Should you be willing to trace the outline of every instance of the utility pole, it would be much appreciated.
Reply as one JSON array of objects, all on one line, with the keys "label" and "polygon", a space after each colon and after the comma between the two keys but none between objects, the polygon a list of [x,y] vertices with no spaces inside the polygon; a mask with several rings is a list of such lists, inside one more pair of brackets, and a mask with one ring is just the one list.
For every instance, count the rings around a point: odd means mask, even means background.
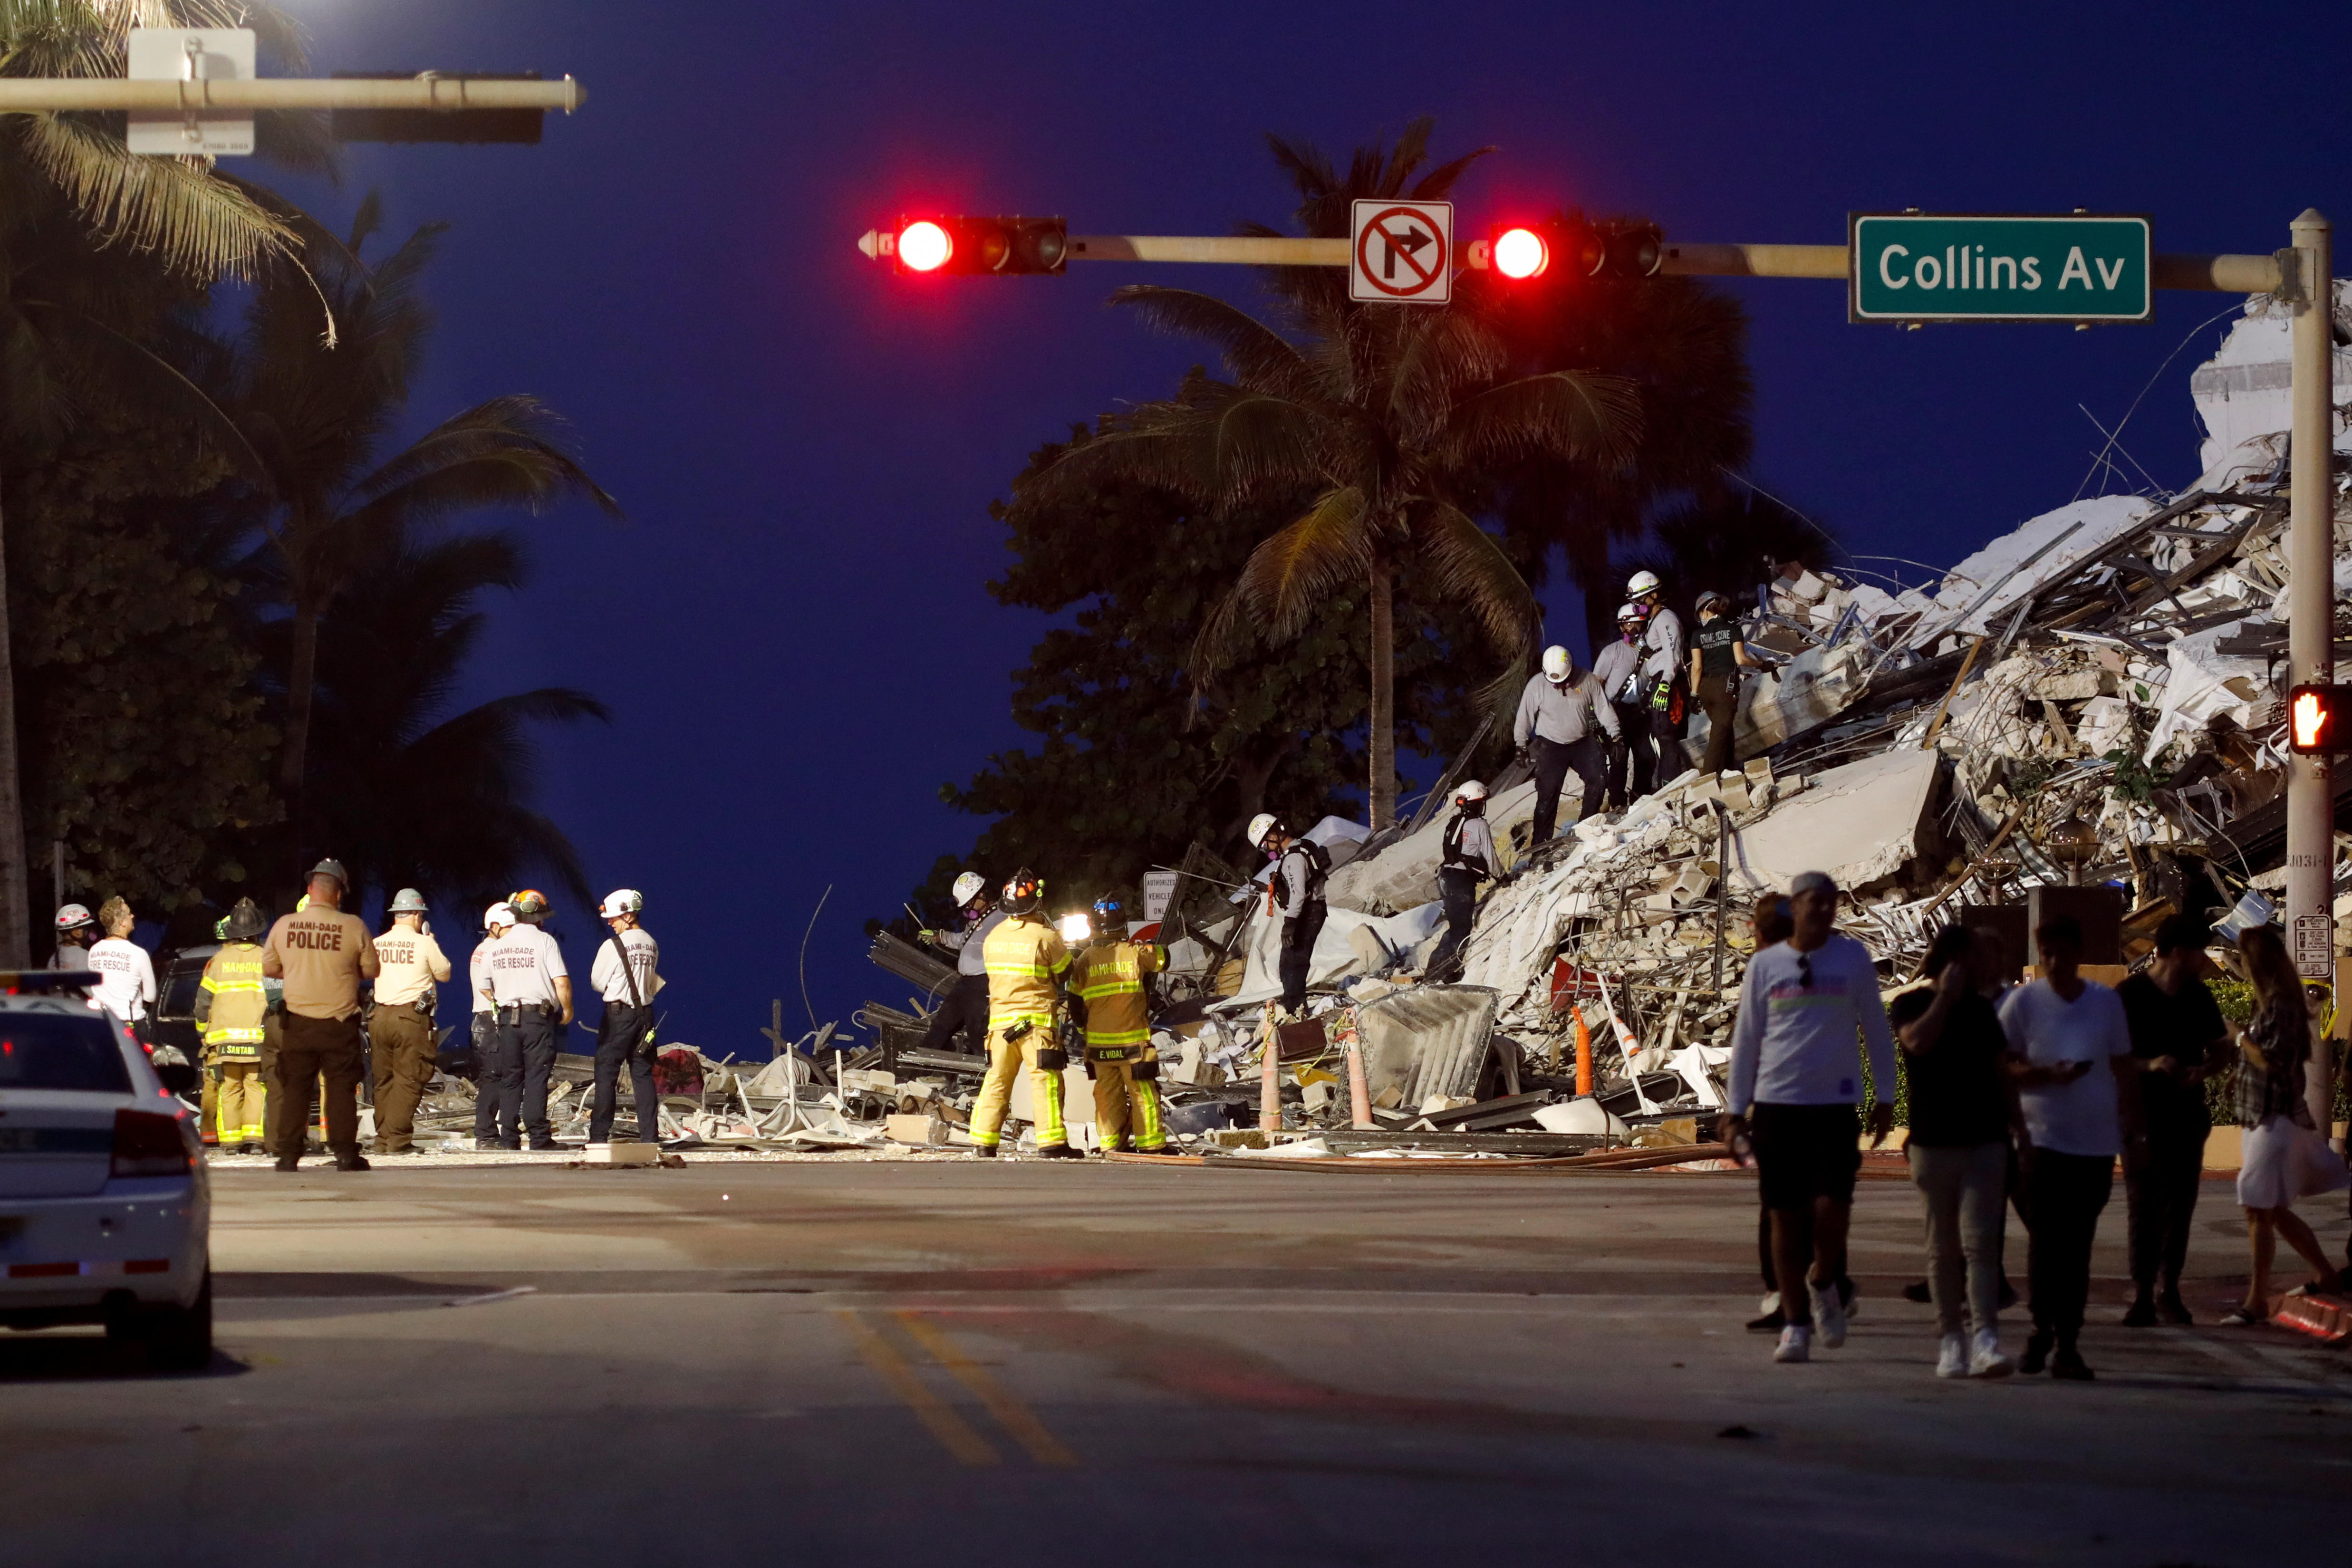
[{"label": "utility pole", "polygon": [[[2334,626],[2333,318],[2332,225],[2316,209],[2307,209],[2291,225],[2291,248],[2279,253],[2282,294],[2292,305],[2289,559],[2289,683],[2326,684],[2331,680]],[[2333,979],[2333,801],[2330,756],[2320,753],[2290,755],[2286,801],[2287,856],[2284,918],[2292,953],[2305,979]],[[2306,1095],[2322,1132],[2329,1126],[2333,1076],[2323,1041],[2306,1076]]]}]

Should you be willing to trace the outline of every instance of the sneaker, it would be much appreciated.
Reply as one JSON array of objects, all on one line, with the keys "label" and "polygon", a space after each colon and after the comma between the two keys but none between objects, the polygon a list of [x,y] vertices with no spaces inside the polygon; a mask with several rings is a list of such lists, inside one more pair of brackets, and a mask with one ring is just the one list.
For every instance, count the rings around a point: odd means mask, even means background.
[{"label": "sneaker", "polygon": [[2052,1363],[2050,1375],[2053,1378],[2077,1381],[2094,1381],[2095,1375],[2075,1348],[2071,1346],[2059,1349]]},{"label": "sneaker", "polygon": [[1847,1316],[1846,1305],[1842,1292],[1833,1282],[1825,1290],[1819,1284],[1808,1280],[1808,1289],[1814,1324],[1818,1327],[1822,1344],[1828,1349],[1841,1348],[1846,1336]]},{"label": "sneaker", "polygon": [[1960,1378],[1969,1375],[1969,1358],[1966,1337],[1958,1332],[1941,1335],[1936,1375],[1938,1378]]},{"label": "sneaker", "polygon": [[1759,1312],[1767,1315],[1781,1313],[1781,1299],[1778,1291],[1766,1292],[1759,1300]]},{"label": "sneaker", "polygon": [[2169,1325],[2185,1326],[2194,1322],[2193,1317],[2176,1290],[2167,1291],[2158,1299],[2156,1309],[2159,1322]]},{"label": "sneaker", "polygon": [[2154,1303],[2148,1294],[2138,1295],[2120,1320],[2122,1326],[2134,1327],[2157,1326],[2158,1318]]},{"label": "sneaker", "polygon": [[1748,1332],[1778,1333],[1787,1326],[1785,1315],[1779,1307],[1776,1301],[1770,1310],[1762,1315],[1747,1322],[1745,1326]]},{"label": "sneaker", "polygon": [[365,1156],[355,1151],[336,1156],[333,1163],[335,1170],[348,1172],[362,1172],[372,1169],[371,1164]]},{"label": "sneaker", "polygon": [[1841,1275],[1838,1281],[1840,1301],[1845,1320],[1849,1324],[1858,1317],[1860,1309],[1858,1286],[1851,1277]]},{"label": "sneaker", "polygon": [[2036,1330],[2029,1338],[2022,1356],[2018,1364],[2017,1369],[2021,1375],[2033,1375],[2041,1374],[2045,1369],[2054,1341],[2054,1335],[2046,1331]]},{"label": "sneaker", "polygon": [[1976,1334],[1969,1354],[1968,1375],[1979,1378],[1997,1378],[2005,1376],[2016,1370],[2016,1363],[2000,1352],[1997,1335],[1994,1330],[1985,1329]]},{"label": "sneaker", "polygon": [[1775,1363],[1804,1363],[1809,1361],[1811,1333],[1806,1325],[1790,1325],[1782,1328],[1773,1357]]}]

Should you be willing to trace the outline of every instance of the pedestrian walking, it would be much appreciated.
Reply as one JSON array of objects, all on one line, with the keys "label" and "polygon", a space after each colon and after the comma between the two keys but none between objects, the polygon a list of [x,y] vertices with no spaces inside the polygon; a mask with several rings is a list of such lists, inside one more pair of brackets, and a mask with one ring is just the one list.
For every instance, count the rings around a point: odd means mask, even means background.
[{"label": "pedestrian walking", "polygon": [[400,888],[388,905],[392,924],[375,941],[380,967],[368,1029],[372,1047],[376,1118],[375,1153],[380,1155],[407,1155],[422,1153],[414,1144],[414,1115],[437,1069],[437,983],[452,978],[452,967],[426,924],[426,903],[418,889]]},{"label": "pedestrian walking", "polygon": [[1605,693],[1591,675],[1579,676],[1568,649],[1556,644],[1544,650],[1541,671],[1526,684],[1514,718],[1514,746],[1532,761],[1536,789],[1529,851],[1549,841],[1554,833],[1559,801],[1567,776],[1573,770],[1580,782],[1580,818],[1601,810],[1604,793],[1602,749],[1592,730],[1596,726],[1613,739],[1620,737],[1617,718]]},{"label": "pedestrian walking", "polygon": [[598,1032],[589,1136],[591,1144],[608,1143],[617,1106],[618,1081],[625,1065],[630,1076],[638,1144],[654,1145],[660,1137],[660,1106],[655,1082],[656,1022],[652,1003],[665,985],[658,972],[659,948],[654,937],[642,927],[643,894],[625,887],[606,895],[599,913],[612,933],[593,961],[589,982],[604,1005]]},{"label": "pedestrian walking", "polygon": [[984,946],[991,1002],[988,1039],[990,1064],[970,1115],[975,1157],[995,1157],[1015,1075],[1027,1071],[1040,1157],[1083,1158],[1081,1152],[1069,1147],[1063,1112],[1063,1075],[1068,1052],[1058,1041],[1057,1015],[1063,1006],[1062,983],[1072,964],[1068,949],[1054,925],[1040,912],[1044,883],[1024,866],[1003,886],[1002,905],[1009,917],[992,932]]},{"label": "pedestrian walking", "polygon": [[1426,977],[1438,983],[1459,977],[1459,955],[1474,926],[1479,881],[1494,879],[1501,870],[1493,837],[1485,817],[1487,791],[1483,783],[1474,779],[1458,786],[1453,798],[1455,810],[1442,833],[1439,883],[1448,928],[1425,969]]},{"label": "pedestrian walking", "polygon": [[[556,940],[541,927],[549,906],[543,894],[526,888],[506,900],[514,923],[489,945],[485,965],[494,1004],[501,1064],[517,1064],[520,1076],[520,1124],[534,1152],[558,1151],[547,1113],[551,1078],[563,1031],[574,1019],[572,982]],[[522,1146],[513,1118],[506,1115],[503,1102],[497,1132],[498,1146],[511,1150]],[[477,1138],[480,1142],[481,1118],[478,1110]]]},{"label": "pedestrian walking", "polygon": [[2091,1255],[2100,1214],[2111,1196],[2114,1166],[2119,1155],[2136,1166],[2143,1152],[2137,1072],[2117,1064],[2132,1053],[2124,1006],[2111,988],[2079,975],[2083,932],[2075,917],[2057,915],[2034,931],[2044,977],[2011,989],[1999,1009],[2007,1048],[2003,1067],[2021,1103],[2024,1134],[2018,1153],[2029,1218],[2029,1301],[2034,1325],[2018,1370],[2087,1382],[2095,1375],[2079,1353],[2079,1337],[2087,1302]]},{"label": "pedestrian walking", "polygon": [[1246,836],[1251,845],[1278,858],[1277,869],[1268,886],[1268,915],[1278,915],[1281,922],[1277,952],[1277,971],[1281,986],[1279,1006],[1294,1018],[1303,1016],[1315,946],[1328,915],[1324,889],[1331,863],[1322,846],[1292,835],[1272,813],[1260,813],[1250,824]]},{"label": "pedestrian walking", "polygon": [[1594,657],[1591,673],[1617,719],[1617,737],[1604,747],[1604,784],[1601,803],[1602,810],[1622,810],[1654,788],[1657,753],[1650,731],[1640,669],[1643,659],[1640,643],[1646,620],[1639,606],[1629,602],[1619,607],[1616,621],[1620,637],[1603,647]]},{"label": "pedestrian walking", "polygon": [[53,971],[86,971],[89,968],[89,954],[97,934],[96,923],[84,905],[68,903],[58,909],[54,918],[56,943],[48,967]]},{"label": "pedestrian walking", "polygon": [[264,1152],[268,1127],[268,1086],[263,1058],[270,999],[263,971],[264,952],[258,941],[268,928],[256,904],[247,898],[238,900],[221,927],[221,945],[205,963],[192,1011],[205,1049],[205,1072],[211,1081],[216,1143],[223,1153],[251,1154]]},{"label": "pedestrian walking", "polygon": [[1865,1053],[1876,1098],[1866,1117],[1874,1148],[1892,1127],[1895,1048],[1873,961],[1864,944],[1833,931],[1839,889],[1827,873],[1807,871],[1794,879],[1790,899],[1793,930],[1788,941],[1754,955],[1743,980],[1734,1031],[1729,1103],[1717,1130],[1727,1145],[1744,1137],[1752,1143],[1763,1202],[1772,1212],[1774,1251],[1785,1323],[1775,1351],[1776,1362],[1808,1361],[1816,1329],[1824,1349],[1843,1344],[1847,1313],[1838,1281],[1846,1272],[1846,1240],[1860,1152],[1861,1067]]},{"label": "pedestrian walking", "polygon": [[2238,1326],[2263,1322],[2270,1316],[2269,1289],[2277,1242],[2282,1237],[2314,1271],[2303,1291],[2341,1290],[2344,1279],[2328,1262],[2316,1237],[2291,1207],[2298,1198],[2346,1188],[2347,1170],[2315,1125],[2305,1100],[2305,1071],[2312,1055],[2310,1019],[2302,980],[2275,927],[2261,926],[2243,931],[2237,944],[2254,993],[2253,1015],[2239,1034],[2234,1106],[2243,1141],[2236,1198],[2246,1213],[2252,1267],[2244,1300],[2222,1322]]},{"label": "pedestrian walking", "polygon": [[87,967],[100,976],[95,998],[127,1023],[143,1040],[147,1036],[147,1020],[158,993],[152,960],[146,950],[129,940],[136,918],[126,900],[119,896],[108,899],[101,906],[99,918],[105,936],[89,948]]},{"label": "pedestrian walking", "polygon": [[276,1170],[297,1170],[308,1127],[313,1084],[324,1077],[322,1114],[326,1145],[338,1170],[364,1171],[371,1167],[359,1150],[356,1091],[365,1070],[364,1040],[359,1018],[361,981],[380,974],[379,956],[363,922],[341,908],[349,878],[341,862],[327,858],[309,873],[305,907],[279,918],[269,932],[263,957],[263,975],[282,978],[284,1015],[271,1095],[278,1101]]},{"label": "pedestrian walking", "polygon": [[964,925],[961,931],[928,934],[936,946],[956,956],[957,977],[930,1020],[922,1041],[923,1049],[934,1051],[950,1048],[961,1037],[963,1051],[973,1053],[983,1051],[989,1009],[989,987],[983,956],[985,939],[1005,917],[987,895],[985,880],[977,873],[966,872],[958,877],[951,890]]},{"label": "pedestrian walking", "polygon": [[2193,1322],[2179,1291],[2211,1123],[2204,1089],[2209,1077],[2226,1067],[2233,1053],[2231,1033],[2211,994],[2196,971],[2209,937],[2203,924],[2178,914],[2159,924],[2149,967],[2117,986],[2132,1043],[2147,1138],[2145,1155],[2126,1173],[2131,1274],[2136,1296],[2121,1322],[2134,1327]]},{"label": "pedestrian walking", "polygon": [[1701,595],[1696,607],[1700,624],[1692,641],[1689,671],[1691,691],[1709,723],[1702,769],[1711,776],[1733,765],[1740,669],[1761,665],[1747,650],[1738,621],[1730,614],[1731,601],[1722,593],[1711,591]]},{"label": "pedestrian walking", "polygon": [[2007,1376],[2016,1364],[1999,1350],[1998,1321],[2010,1145],[2008,1093],[2000,1065],[2007,1048],[1998,1012],[1985,993],[2001,982],[1998,936],[1954,924],[1941,931],[1929,947],[1923,971],[1931,980],[1897,997],[1889,1011],[1908,1065],[1909,1128],[1904,1150],[1924,1207],[1931,1297],[1937,1311],[1940,1338],[1937,1377]]}]

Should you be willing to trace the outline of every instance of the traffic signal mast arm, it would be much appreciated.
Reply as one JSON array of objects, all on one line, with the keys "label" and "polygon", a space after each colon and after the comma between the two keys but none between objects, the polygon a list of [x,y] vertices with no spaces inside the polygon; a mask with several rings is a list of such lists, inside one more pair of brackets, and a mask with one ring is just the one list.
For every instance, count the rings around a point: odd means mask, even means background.
[{"label": "traffic signal mast arm", "polygon": [[124,110],[189,112],[247,110],[421,110],[448,112],[470,110],[560,109],[569,113],[584,103],[584,90],[569,75],[556,81],[498,80],[427,72],[406,78],[143,79],[0,78],[0,113]]}]

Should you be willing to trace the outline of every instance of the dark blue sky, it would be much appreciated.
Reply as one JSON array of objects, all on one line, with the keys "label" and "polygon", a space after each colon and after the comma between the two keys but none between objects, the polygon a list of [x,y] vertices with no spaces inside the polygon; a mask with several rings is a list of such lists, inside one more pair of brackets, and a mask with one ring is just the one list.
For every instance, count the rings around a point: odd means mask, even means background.
[{"label": "dark blue sky", "polygon": [[[804,1029],[795,960],[811,908],[834,885],[807,957],[819,1017],[907,988],[864,964],[861,927],[981,825],[941,806],[937,787],[1023,737],[1008,714],[1009,678],[1040,626],[985,595],[1004,548],[984,510],[1033,446],[1120,400],[1161,396],[1195,354],[1100,308],[1112,286],[1146,277],[1245,295],[1234,269],[1083,266],[1064,279],[898,282],[852,248],[858,232],[905,209],[1066,214],[1076,232],[1222,233],[1244,216],[1281,223],[1292,204],[1263,150],[1268,130],[1344,152],[1433,113],[1441,156],[1491,141],[1503,149],[1457,194],[1463,225],[1555,204],[1651,213],[1678,239],[1840,243],[1849,209],[2150,212],[2159,250],[2273,250],[2306,204],[2352,222],[2351,14],[2315,6],[2291,41],[2285,17],[2219,5],[1370,5],[955,4],[785,7],[724,0],[656,9],[597,0],[285,0],[314,30],[317,68],[534,69],[581,78],[590,102],[536,149],[354,149],[342,192],[316,197],[336,220],[376,186],[397,228],[437,217],[456,224],[432,287],[445,326],[414,412],[421,424],[495,392],[535,392],[574,418],[588,463],[635,519],[618,528],[583,512],[533,521],[537,580],[498,614],[478,691],[577,684],[612,704],[614,726],[546,737],[541,798],[581,847],[596,886],[639,885],[674,977],[672,1033],[716,1053],[757,1050],[771,996]],[[1988,325],[1907,333],[1848,326],[1836,283],[1739,284],[1753,316],[1760,484],[1832,526],[1851,548],[1940,563],[2076,492],[2099,438],[2077,403],[2111,424],[2219,296],[2161,294],[2154,325],[2093,330]],[[2173,364],[2123,439],[2167,485],[2193,477],[2196,434],[2185,379],[2217,328]],[[1540,589],[1562,633],[1581,623],[1570,595]],[[583,966],[591,926],[574,911],[562,923]]]}]

